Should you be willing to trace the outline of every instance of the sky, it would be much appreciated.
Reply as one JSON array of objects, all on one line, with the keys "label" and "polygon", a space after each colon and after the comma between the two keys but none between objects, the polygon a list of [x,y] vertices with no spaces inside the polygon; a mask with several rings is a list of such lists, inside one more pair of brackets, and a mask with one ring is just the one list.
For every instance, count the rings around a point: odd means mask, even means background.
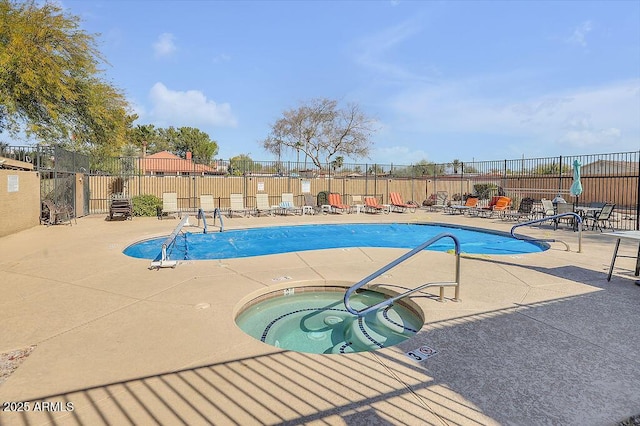
[{"label": "sky", "polygon": [[139,118],[135,124],[152,124],[158,127],[197,127],[219,144],[218,158],[225,159],[245,153],[255,160],[275,159],[261,147],[272,126],[287,111],[315,98],[336,99],[342,107],[356,103],[376,124],[370,157],[356,161],[408,165],[423,160],[435,162],[494,160],[635,151],[640,150],[640,1],[283,1],[61,0],[58,4],[81,20],[81,29],[96,35],[97,47],[109,64],[104,64],[104,78],[123,91]]}]

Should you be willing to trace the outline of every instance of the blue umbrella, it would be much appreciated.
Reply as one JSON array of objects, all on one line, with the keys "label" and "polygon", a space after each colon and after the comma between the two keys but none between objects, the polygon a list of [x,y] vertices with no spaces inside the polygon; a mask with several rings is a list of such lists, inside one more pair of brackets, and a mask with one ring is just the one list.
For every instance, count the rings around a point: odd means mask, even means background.
[{"label": "blue umbrella", "polygon": [[577,197],[581,195],[583,191],[581,181],[580,172],[581,164],[577,158],[573,163],[573,183],[570,189],[570,195]]}]

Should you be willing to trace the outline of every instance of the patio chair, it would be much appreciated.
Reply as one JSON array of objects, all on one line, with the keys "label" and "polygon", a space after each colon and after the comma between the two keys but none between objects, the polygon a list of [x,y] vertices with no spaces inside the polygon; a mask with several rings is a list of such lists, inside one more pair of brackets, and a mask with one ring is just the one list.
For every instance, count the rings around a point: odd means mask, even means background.
[{"label": "patio chair", "polygon": [[373,197],[366,197],[364,198],[365,206],[365,212],[372,213],[381,213],[387,209],[386,207],[378,203],[378,202],[377,198]]},{"label": "patio chair", "polygon": [[336,213],[339,211],[342,213],[346,212],[349,213],[351,209],[349,205],[343,204],[340,193],[330,193],[328,197],[328,201],[331,208],[334,213]]},{"label": "patio chair", "polygon": [[182,217],[181,216],[181,212],[178,207],[177,194],[178,193],[173,192],[169,193],[163,193],[163,197],[162,214],[157,218],[161,219],[165,215],[174,215],[178,218]]},{"label": "patio chair", "polygon": [[491,212],[496,203],[500,197],[498,196],[493,196],[490,200],[487,206],[485,206],[477,207],[478,214],[481,215],[487,214]]},{"label": "patio chair", "polygon": [[230,207],[228,211],[228,216],[231,217],[236,213],[242,215],[243,217],[250,213],[251,209],[246,208],[244,202],[244,194],[236,193],[232,193],[230,196]]},{"label": "patio chair", "polygon": [[403,212],[409,210],[412,214],[416,209],[416,205],[411,203],[404,203],[401,195],[397,192],[390,192],[389,194],[391,207],[394,211]]},{"label": "patio chair", "polygon": [[428,208],[432,211],[437,210],[442,210],[447,206],[448,198],[448,193],[445,191],[438,191],[435,196],[435,203]]},{"label": "patio chair", "polygon": [[[566,216],[558,217],[554,219],[554,231],[558,228],[559,224],[563,222],[571,226],[574,231],[577,229],[577,225],[575,216],[571,215]],[[555,211],[557,215],[565,213],[575,213],[575,207],[573,203],[557,203]]]},{"label": "patio chair", "polygon": [[451,214],[461,214],[470,213],[472,209],[476,209],[478,201],[478,197],[468,197],[466,200],[464,205],[453,205],[448,207],[448,212]]},{"label": "patio chair", "polygon": [[352,209],[355,209],[358,214],[362,211],[364,211],[365,207],[362,195],[352,195],[351,198],[351,202],[350,204]]},{"label": "patio chair", "polygon": [[200,196],[200,208],[202,211],[204,215],[213,215],[216,208],[213,195],[205,194],[201,195]]},{"label": "patio chair", "polygon": [[517,211],[513,211],[507,212],[503,215],[503,220],[515,220],[519,222],[522,220],[527,220],[532,218],[532,213],[534,201],[533,198],[526,197],[521,200],[519,207]]},{"label": "patio chair", "polygon": [[542,207],[534,210],[532,213],[536,216],[542,218],[555,215],[555,208],[552,201],[547,199],[542,198],[544,199],[541,199],[541,203]]},{"label": "patio chair", "polygon": [[294,215],[298,213],[302,215],[303,213],[303,208],[301,207],[295,206],[293,193],[282,193],[281,198],[281,202],[277,208],[277,211],[281,214],[285,215],[290,214]]},{"label": "patio chair", "polygon": [[265,193],[257,193],[256,196],[256,206],[254,210],[256,216],[265,215],[271,216],[274,212],[274,208],[270,205],[269,200],[269,195]]},{"label": "patio chair", "polygon": [[478,209],[480,215],[487,218],[493,217],[497,215],[500,216],[504,215],[511,207],[511,198],[504,196],[494,196],[487,207],[483,207]]},{"label": "patio chair", "polygon": [[593,218],[586,218],[591,224],[592,230],[598,229],[602,232],[604,227],[605,229],[608,223],[610,230],[615,230],[612,223],[611,223],[613,211],[615,207],[615,204],[606,203],[598,213],[597,211]]},{"label": "patio chair", "polygon": [[319,212],[320,208],[317,204],[317,197],[312,194],[304,194],[303,214],[315,214]]}]

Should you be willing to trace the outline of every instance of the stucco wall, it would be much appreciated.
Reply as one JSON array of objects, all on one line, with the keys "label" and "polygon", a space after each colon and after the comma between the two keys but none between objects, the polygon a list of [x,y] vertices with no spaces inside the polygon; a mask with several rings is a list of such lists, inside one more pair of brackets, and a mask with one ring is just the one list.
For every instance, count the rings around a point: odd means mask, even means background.
[{"label": "stucco wall", "polygon": [[0,169],[0,237],[39,225],[40,209],[40,186],[38,172],[31,172]]}]

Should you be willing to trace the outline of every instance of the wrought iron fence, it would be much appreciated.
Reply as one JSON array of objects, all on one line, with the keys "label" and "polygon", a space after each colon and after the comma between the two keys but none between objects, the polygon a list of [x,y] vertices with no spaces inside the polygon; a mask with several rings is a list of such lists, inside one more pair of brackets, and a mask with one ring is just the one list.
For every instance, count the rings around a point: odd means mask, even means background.
[{"label": "wrought iron fence", "polygon": [[[272,204],[279,204],[282,193],[293,193],[297,202],[301,204],[305,193],[317,194],[323,191],[340,193],[348,204],[353,196],[375,196],[383,203],[388,203],[389,192],[399,192],[405,201],[414,201],[421,204],[437,193],[446,192],[452,202],[462,201],[468,194],[479,195],[481,205],[494,195],[503,194],[510,196],[516,206],[522,198],[553,199],[558,195],[580,206],[604,202],[615,203],[616,227],[620,229],[640,229],[640,151],[616,153],[486,161],[439,163],[422,162],[410,165],[366,163],[330,163],[318,168],[304,162],[292,161],[215,160],[208,162],[172,157],[149,156],[145,157],[93,158],[56,148],[42,147],[9,147],[0,145],[0,155],[31,162],[43,177],[42,198],[70,199],[76,190],[72,175],[82,174],[85,178],[86,204],[84,214],[107,213],[111,193],[125,193],[130,196],[154,195],[160,198],[164,192],[177,192],[181,209],[194,209],[199,207],[199,195],[212,194],[219,208],[229,207],[230,193],[244,193],[246,206],[254,206],[256,193],[268,193]],[[569,188],[573,184],[574,161],[580,162],[583,193],[578,197],[570,197]]]}]

